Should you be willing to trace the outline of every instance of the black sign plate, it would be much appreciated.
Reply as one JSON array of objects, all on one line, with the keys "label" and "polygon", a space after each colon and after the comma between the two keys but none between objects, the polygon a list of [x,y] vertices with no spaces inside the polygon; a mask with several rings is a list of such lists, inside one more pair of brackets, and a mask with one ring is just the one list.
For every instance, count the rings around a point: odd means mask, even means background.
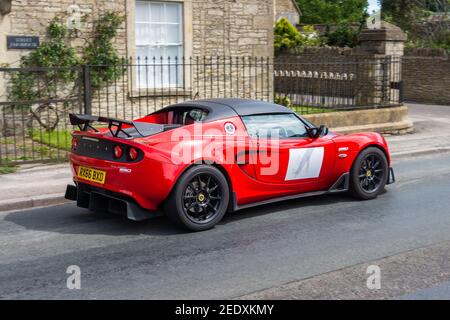
[{"label": "black sign plate", "polygon": [[39,45],[39,37],[35,36],[7,36],[7,48],[10,49],[36,49]]}]

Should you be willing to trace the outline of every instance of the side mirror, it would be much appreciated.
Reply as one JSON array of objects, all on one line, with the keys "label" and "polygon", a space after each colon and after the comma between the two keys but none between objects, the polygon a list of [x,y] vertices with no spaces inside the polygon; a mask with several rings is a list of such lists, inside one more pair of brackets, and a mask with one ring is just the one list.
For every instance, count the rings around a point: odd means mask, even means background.
[{"label": "side mirror", "polygon": [[316,139],[320,137],[328,134],[329,130],[325,125],[321,125],[319,128],[313,127],[315,128],[310,128],[308,127],[306,128],[308,136],[313,139]]},{"label": "side mirror", "polygon": [[321,125],[319,129],[320,131],[319,137],[320,136],[325,136],[329,133],[329,129],[324,125]]}]

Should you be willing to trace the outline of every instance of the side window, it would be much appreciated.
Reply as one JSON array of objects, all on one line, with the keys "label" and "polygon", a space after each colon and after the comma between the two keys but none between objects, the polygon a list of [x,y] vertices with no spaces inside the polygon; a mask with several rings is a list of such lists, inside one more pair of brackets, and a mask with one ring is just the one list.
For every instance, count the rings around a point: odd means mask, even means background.
[{"label": "side window", "polygon": [[254,115],[241,117],[247,129],[249,135],[253,138],[273,138],[284,139],[308,137],[304,123],[293,114],[270,114],[268,115]]},{"label": "side window", "polygon": [[208,115],[208,111],[203,109],[195,108],[189,108],[183,107],[185,108],[175,109],[170,111],[162,112],[156,112],[148,115],[147,117],[151,117],[156,123],[167,124],[187,125],[192,124],[195,122],[200,122],[205,120]]},{"label": "side window", "polygon": [[176,124],[187,125],[193,124],[193,123],[202,121],[207,117],[208,113],[207,111],[200,109],[192,109],[188,110],[181,110],[175,113],[174,117],[174,121]]}]

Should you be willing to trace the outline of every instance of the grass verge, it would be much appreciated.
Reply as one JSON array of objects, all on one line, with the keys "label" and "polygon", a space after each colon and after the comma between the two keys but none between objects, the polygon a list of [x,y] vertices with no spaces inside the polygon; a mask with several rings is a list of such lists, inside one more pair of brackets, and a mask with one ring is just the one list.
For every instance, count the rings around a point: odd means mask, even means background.
[{"label": "grass verge", "polygon": [[65,130],[57,130],[52,132],[48,132],[37,130],[30,130],[30,135],[33,140],[42,144],[55,148],[63,150],[70,151],[72,138],[71,131]]},{"label": "grass verge", "polygon": [[330,113],[338,111],[336,110],[328,108],[314,107],[305,106],[295,105],[290,108],[300,115],[317,114],[326,113]]},{"label": "grass verge", "polygon": [[1,163],[0,164],[0,175],[12,173],[16,172],[18,168],[17,166],[13,164],[7,159],[7,160]]}]

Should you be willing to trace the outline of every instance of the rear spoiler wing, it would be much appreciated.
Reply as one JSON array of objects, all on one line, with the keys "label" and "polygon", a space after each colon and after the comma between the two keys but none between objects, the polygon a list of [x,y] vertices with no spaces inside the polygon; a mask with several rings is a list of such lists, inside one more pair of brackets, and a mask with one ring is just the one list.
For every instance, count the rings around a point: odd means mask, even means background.
[{"label": "rear spoiler wing", "polygon": [[[82,114],[69,114],[70,122],[73,126],[78,126],[81,131],[95,130],[93,131],[98,132],[96,128],[92,126],[93,122],[107,123],[109,131],[113,137],[118,137],[120,133],[124,134],[127,138],[132,138],[136,136],[133,136],[134,131],[142,137],[150,136],[164,131],[164,126],[159,124],[154,124],[142,122],[138,122],[105,117]],[[132,130],[125,130],[128,128],[123,128],[123,125],[125,125],[132,128]]]}]

